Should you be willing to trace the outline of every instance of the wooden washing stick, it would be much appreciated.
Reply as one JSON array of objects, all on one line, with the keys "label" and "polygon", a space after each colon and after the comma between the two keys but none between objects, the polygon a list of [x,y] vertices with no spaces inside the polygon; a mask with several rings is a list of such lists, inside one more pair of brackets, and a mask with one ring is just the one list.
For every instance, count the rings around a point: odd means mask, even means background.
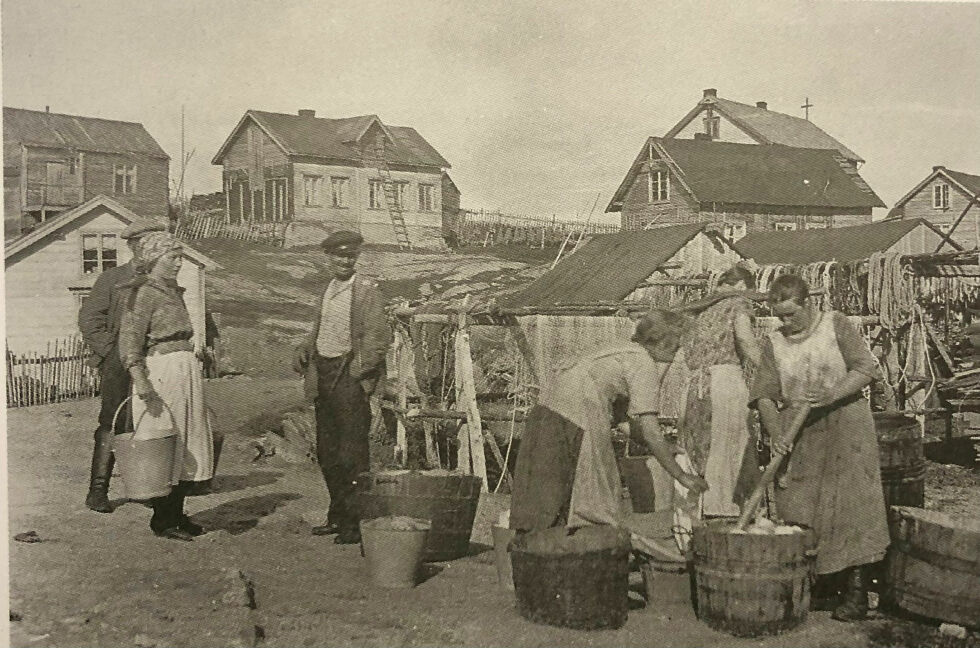
[{"label": "wooden washing stick", "polygon": [[[735,529],[744,530],[754,515],[762,499],[769,484],[773,482],[778,471],[789,453],[779,453],[774,451],[769,464],[743,508],[742,512],[736,524]],[[792,444],[800,432],[807,417],[812,409],[809,402],[798,406],[794,413],[789,426],[785,428],[780,438],[784,443]]]}]

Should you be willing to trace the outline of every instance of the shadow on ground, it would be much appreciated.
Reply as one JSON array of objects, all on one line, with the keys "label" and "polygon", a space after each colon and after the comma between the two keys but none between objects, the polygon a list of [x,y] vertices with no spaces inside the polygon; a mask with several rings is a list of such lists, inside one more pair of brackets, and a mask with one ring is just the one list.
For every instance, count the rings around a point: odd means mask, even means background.
[{"label": "shadow on ground", "polygon": [[302,496],[297,493],[273,493],[264,495],[241,498],[198,513],[193,516],[194,521],[209,530],[223,530],[233,535],[238,535],[253,529],[258,523],[260,519],[271,514],[280,506],[287,502],[298,499]]}]

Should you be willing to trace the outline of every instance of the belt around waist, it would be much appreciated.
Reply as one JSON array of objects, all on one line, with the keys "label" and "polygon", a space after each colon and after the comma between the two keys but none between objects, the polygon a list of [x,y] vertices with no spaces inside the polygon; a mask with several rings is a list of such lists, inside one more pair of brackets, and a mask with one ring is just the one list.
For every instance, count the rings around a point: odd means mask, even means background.
[{"label": "belt around waist", "polygon": [[147,349],[147,355],[158,355],[181,351],[194,351],[193,341],[188,339],[186,340],[170,340],[157,343]]}]

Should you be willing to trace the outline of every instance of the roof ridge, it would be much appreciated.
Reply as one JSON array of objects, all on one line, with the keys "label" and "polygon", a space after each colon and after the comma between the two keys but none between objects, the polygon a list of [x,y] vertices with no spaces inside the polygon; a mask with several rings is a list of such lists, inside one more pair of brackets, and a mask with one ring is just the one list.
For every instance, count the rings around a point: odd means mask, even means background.
[{"label": "roof ridge", "polygon": [[8,106],[3,106],[3,110],[12,110],[50,116],[65,117],[75,119],[83,119],[87,120],[108,122],[116,124],[129,124],[139,126],[145,129],[144,123],[140,122],[126,120],[112,119],[103,117],[70,114],[66,113],[61,113]]}]

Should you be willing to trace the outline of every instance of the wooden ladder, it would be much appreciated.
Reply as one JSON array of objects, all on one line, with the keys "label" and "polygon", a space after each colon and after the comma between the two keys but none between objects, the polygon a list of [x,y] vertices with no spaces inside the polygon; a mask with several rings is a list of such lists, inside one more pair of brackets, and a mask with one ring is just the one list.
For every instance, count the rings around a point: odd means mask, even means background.
[{"label": "wooden ladder", "polygon": [[402,202],[397,200],[396,189],[390,170],[382,152],[378,157],[378,169],[383,181],[383,187],[386,205],[391,220],[396,241],[400,249],[408,249],[412,248],[403,214]]}]

